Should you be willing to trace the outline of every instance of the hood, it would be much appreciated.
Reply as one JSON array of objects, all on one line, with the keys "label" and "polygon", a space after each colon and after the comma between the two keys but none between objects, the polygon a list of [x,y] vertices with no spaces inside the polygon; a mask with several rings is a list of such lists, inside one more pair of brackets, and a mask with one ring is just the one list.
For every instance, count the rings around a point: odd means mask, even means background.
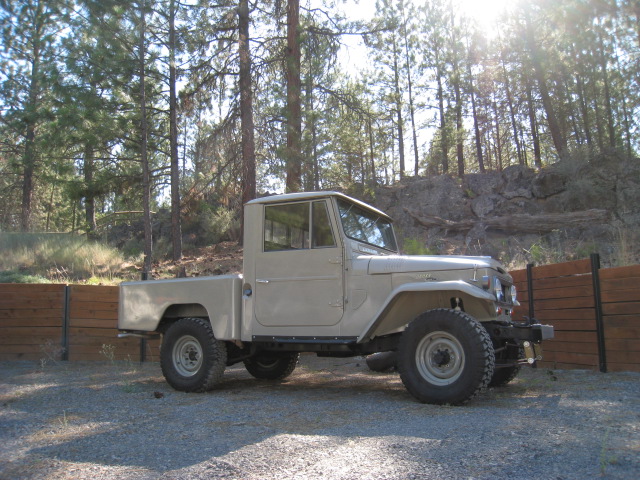
[{"label": "hood", "polygon": [[490,268],[502,273],[506,272],[500,263],[490,257],[445,256],[379,256],[371,257],[368,269],[368,274],[381,274],[436,271],[445,271]]}]

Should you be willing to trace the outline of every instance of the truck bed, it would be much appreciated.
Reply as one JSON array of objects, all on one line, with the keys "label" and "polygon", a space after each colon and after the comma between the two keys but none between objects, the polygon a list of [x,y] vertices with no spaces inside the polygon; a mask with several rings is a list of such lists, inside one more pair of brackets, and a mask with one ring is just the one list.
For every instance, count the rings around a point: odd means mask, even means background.
[{"label": "truck bed", "polygon": [[120,294],[118,324],[118,329],[124,331],[155,332],[163,318],[194,317],[210,317],[216,338],[221,339],[239,338],[242,305],[241,303],[242,275],[225,275],[218,276],[145,281],[125,282],[120,285]]}]

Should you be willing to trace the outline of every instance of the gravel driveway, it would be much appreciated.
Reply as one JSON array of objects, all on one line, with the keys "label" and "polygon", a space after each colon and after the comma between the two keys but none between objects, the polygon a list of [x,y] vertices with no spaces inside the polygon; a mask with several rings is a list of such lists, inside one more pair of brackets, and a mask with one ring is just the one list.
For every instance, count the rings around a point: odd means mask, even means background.
[{"label": "gravel driveway", "polygon": [[158,364],[78,363],[51,365],[23,362],[0,362],[0,480],[13,479],[257,479],[264,480],[307,479],[582,479],[599,477],[634,480],[640,477],[640,374],[525,369],[509,387],[491,390],[463,407],[420,405],[404,389],[397,374],[371,373],[362,359],[322,359],[304,354],[295,373],[285,382],[275,384],[251,378],[241,365],[229,368],[219,389],[205,394],[188,394],[174,391],[164,382]]}]

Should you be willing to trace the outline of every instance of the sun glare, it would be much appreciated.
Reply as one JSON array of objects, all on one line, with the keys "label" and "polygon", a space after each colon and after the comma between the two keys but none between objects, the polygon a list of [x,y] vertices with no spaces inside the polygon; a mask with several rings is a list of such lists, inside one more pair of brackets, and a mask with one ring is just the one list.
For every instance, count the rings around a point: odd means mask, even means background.
[{"label": "sun glare", "polygon": [[500,17],[505,11],[513,7],[515,3],[514,0],[453,0],[458,3],[462,13],[474,21],[486,36],[491,36],[498,30],[497,27]]}]

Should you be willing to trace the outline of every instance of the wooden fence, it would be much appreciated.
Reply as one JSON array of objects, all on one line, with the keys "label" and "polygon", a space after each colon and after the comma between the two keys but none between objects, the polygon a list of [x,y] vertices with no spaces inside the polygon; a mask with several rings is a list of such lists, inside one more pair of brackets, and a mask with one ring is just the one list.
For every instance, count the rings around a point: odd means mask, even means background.
[{"label": "wooden fence", "polygon": [[[555,327],[555,339],[544,342],[544,360],[541,365],[556,368],[583,368],[605,371],[640,371],[640,266],[599,269],[597,255],[587,260],[536,267],[530,266],[525,270],[511,272],[515,280],[521,305],[514,313],[517,320],[527,315]],[[113,348],[114,359],[158,360],[159,340],[145,342],[131,338],[117,339],[117,315],[118,287],[89,286],[0,284],[0,360],[24,359],[37,360],[52,357],[67,360],[107,360]]]},{"label": "wooden fence", "polygon": [[134,361],[143,360],[158,360],[159,344],[157,340],[145,342],[135,338],[117,339],[118,287],[107,286],[0,284],[0,360],[89,360],[130,359]]},{"label": "wooden fence", "polygon": [[598,369],[603,372],[610,371],[640,371],[640,265],[626,267],[599,269],[599,257],[595,255],[590,259],[537,267],[530,265],[527,269],[511,272],[519,292],[518,295],[521,305],[514,313],[516,318],[533,317],[541,323],[552,324],[555,329],[555,339],[544,342],[544,360],[540,365],[565,369],[577,368]]}]

